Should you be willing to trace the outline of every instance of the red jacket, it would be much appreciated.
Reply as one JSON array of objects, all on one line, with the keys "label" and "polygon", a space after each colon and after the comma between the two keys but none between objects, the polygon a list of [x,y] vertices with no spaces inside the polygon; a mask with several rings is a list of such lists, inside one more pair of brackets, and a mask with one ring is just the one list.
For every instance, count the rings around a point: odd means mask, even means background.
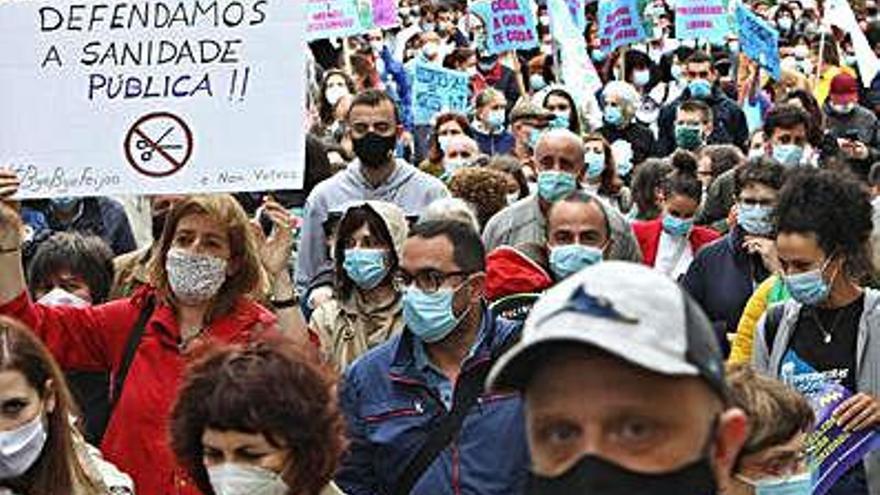
[{"label": "red jacket", "polygon": [[[176,318],[170,306],[158,302],[130,367],[121,397],[113,413],[101,445],[104,457],[133,478],[137,493],[148,495],[196,495],[200,493],[177,465],[170,449],[169,426],[170,412],[191,350],[181,354],[178,347],[180,333]],[[119,367],[127,340],[151,289],[143,288],[130,298],[117,300],[98,306],[82,308],[43,306],[32,302],[26,293],[0,307],[0,313],[19,319],[32,328],[48,347],[64,370],[100,371],[115,370]],[[241,300],[232,312],[211,324],[206,333],[206,341],[246,342],[257,332],[275,327],[275,316],[257,303]]]},{"label": "red jacket", "polygon": [[[638,221],[633,223],[632,228],[640,246],[643,257],[643,263],[649,266],[653,267],[655,263],[662,230],[662,216],[656,219],[649,221]],[[720,234],[714,230],[701,226],[694,226],[689,236],[689,240],[694,257],[702,247],[720,238]]]}]

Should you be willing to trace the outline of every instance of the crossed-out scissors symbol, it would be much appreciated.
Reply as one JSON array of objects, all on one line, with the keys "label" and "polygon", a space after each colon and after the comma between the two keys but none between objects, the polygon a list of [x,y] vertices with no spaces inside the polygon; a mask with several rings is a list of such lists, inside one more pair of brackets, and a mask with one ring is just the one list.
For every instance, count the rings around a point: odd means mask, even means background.
[{"label": "crossed-out scissors symbol", "polygon": [[147,162],[151,160],[156,149],[166,150],[177,149],[181,149],[183,145],[177,144],[162,144],[163,140],[174,130],[174,126],[170,127],[152,144],[145,139],[139,139],[136,143],[136,148],[143,151],[140,156],[142,161]]}]

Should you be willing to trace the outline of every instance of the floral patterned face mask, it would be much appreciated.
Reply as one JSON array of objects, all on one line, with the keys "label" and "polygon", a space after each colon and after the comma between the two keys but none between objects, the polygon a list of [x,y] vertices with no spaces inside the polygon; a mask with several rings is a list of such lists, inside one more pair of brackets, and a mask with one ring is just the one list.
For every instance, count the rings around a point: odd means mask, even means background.
[{"label": "floral patterned face mask", "polygon": [[216,295],[226,279],[227,261],[210,255],[202,254],[194,254],[178,248],[172,248],[167,252],[166,269],[169,283],[174,296],[182,302],[191,304],[195,304],[207,302]]}]

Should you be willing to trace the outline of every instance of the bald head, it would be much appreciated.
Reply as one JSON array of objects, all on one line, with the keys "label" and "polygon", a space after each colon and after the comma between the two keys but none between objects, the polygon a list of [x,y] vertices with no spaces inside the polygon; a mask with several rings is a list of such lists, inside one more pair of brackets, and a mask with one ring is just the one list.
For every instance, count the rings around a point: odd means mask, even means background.
[{"label": "bald head", "polygon": [[581,179],[584,172],[584,148],[582,140],[574,133],[566,129],[553,129],[544,133],[539,140],[535,149],[535,160],[538,165],[539,171],[545,171],[556,170],[570,173]]}]

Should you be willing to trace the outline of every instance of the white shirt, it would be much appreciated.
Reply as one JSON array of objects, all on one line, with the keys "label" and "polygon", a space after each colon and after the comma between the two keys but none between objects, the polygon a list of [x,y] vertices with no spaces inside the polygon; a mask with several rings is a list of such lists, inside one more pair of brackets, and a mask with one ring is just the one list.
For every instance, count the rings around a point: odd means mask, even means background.
[{"label": "white shirt", "polygon": [[674,280],[678,280],[683,275],[687,272],[689,266],[693,260],[693,252],[688,237],[673,237],[661,229],[661,233],[654,268],[669,276]]}]

